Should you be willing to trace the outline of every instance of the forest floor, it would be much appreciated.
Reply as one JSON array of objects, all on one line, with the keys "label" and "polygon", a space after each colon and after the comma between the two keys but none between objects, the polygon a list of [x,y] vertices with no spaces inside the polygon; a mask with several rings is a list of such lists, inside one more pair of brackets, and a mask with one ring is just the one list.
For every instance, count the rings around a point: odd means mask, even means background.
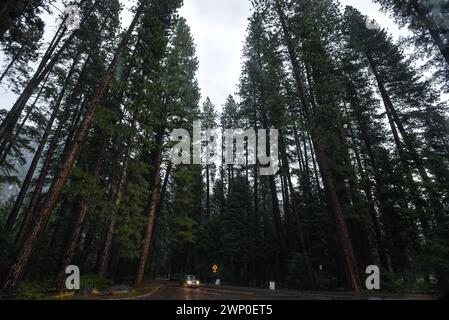
[{"label": "forest floor", "polygon": [[130,290],[124,291],[117,291],[113,289],[105,290],[108,292],[104,292],[94,289],[92,293],[87,295],[77,295],[72,291],[66,291],[61,293],[55,294],[50,293],[35,297],[31,297],[30,299],[37,300],[128,300],[143,299],[160,287],[160,284],[153,282],[146,282],[142,287],[138,288],[134,288],[130,287]]}]

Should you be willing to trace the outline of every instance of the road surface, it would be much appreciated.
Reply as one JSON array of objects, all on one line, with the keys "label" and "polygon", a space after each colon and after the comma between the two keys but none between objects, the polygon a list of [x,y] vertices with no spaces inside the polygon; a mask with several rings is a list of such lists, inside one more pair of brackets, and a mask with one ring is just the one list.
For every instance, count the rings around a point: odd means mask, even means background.
[{"label": "road surface", "polygon": [[403,298],[405,297],[366,295],[366,294],[357,296],[350,293],[330,293],[324,292],[320,293],[285,290],[270,291],[270,290],[239,287],[227,287],[203,286],[197,289],[191,288],[183,288],[174,283],[161,283],[159,287],[149,295],[141,299],[150,300],[239,300],[352,300],[356,299],[371,300],[400,299],[429,299],[429,297],[421,296],[411,297]]}]

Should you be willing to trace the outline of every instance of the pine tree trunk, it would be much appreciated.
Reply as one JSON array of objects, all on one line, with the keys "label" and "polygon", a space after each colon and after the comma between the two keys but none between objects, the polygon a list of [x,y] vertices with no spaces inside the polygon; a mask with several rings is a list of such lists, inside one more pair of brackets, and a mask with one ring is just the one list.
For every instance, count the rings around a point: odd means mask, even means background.
[{"label": "pine tree trunk", "polygon": [[[252,232],[253,232],[253,239],[257,239],[257,234],[259,211],[259,180],[258,178],[259,174],[258,151],[258,138],[257,117],[256,110],[254,113],[254,124],[256,140],[255,143],[255,150],[256,162],[254,166],[254,170],[253,174],[254,178],[253,192],[254,212]],[[252,247],[252,264],[253,268],[252,271],[255,278],[255,285],[258,285],[258,267],[256,261],[256,249],[257,244],[256,241],[253,241],[254,245]]]},{"label": "pine tree trunk", "polygon": [[34,75],[29,82],[3,121],[0,126],[0,141],[2,141],[10,135],[14,129],[22,112],[26,105],[29,99],[32,95],[35,90],[47,75],[52,70],[54,66],[57,62],[62,54],[67,48],[71,43],[77,33],[78,32],[74,31],[52,58],[48,55],[43,58],[40,65]]},{"label": "pine tree trunk", "polygon": [[[306,142],[308,145],[310,150],[311,158],[315,181],[317,186],[317,190],[318,190],[320,195],[324,198],[322,195],[322,189],[320,183],[319,175],[318,173],[317,162],[315,154],[311,136],[306,131],[305,133],[306,137],[304,139],[305,160],[306,159],[308,158],[307,153],[307,149]],[[308,161],[306,161],[307,167],[308,165]]]},{"label": "pine tree trunk", "polygon": [[293,117],[294,111],[290,110],[292,124],[293,126],[293,130],[295,143],[296,153],[298,160],[299,166],[299,170],[301,174],[306,176],[307,182],[310,182],[310,171],[307,164],[307,166],[306,166],[302,152],[301,146],[298,129],[297,124],[294,118]]},{"label": "pine tree trunk", "polygon": [[62,101],[66,91],[66,86],[69,80],[72,76],[75,68],[76,60],[72,65],[72,66],[68,73],[61,91],[53,109],[53,111],[45,129],[39,145],[36,151],[33,159],[15,202],[13,208],[8,217],[6,225],[6,231],[9,232],[12,228],[16,221],[19,212],[23,204],[26,194],[31,182],[45,146],[54,122],[59,112]]},{"label": "pine tree trunk", "polygon": [[287,46],[288,52],[293,68],[294,77],[297,84],[302,106],[304,110],[304,114],[311,129],[312,141],[315,151],[317,160],[327,197],[328,206],[334,216],[338,232],[338,238],[342,250],[346,273],[349,287],[356,292],[361,291],[361,286],[355,257],[346,222],[342,212],[341,207],[335,188],[329,165],[323,147],[316,134],[316,129],[313,124],[311,107],[305,92],[305,85],[303,80],[303,76],[292,38],[288,29],[283,7],[280,0],[276,0],[275,3],[278,16],[280,21],[284,36],[284,40]]},{"label": "pine tree trunk", "polygon": [[[423,164],[420,156],[418,155],[414,146],[413,139],[408,133],[405,129],[399,116],[392,102],[377,70],[376,64],[374,62],[371,56],[368,53],[367,57],[376,79],[378,84],[379,89],[381,93],[387,113],[391,119],[390,118],[390,122],[396,124],[397,128],[401,134],[408,151],[409,151],[421,177],[427,186],[432,184],[428,176]],[[401,146],[399,136],[396,132],[396,135],[395,139],[398,146]]]},{"label": "pine tree trunk", "polygon": [[50,247],[54,247],[58,246],[61,240],[61,236],[60,231],[63,230],[66,225],[65,222],[68,220],[68,214],[72,212],[77,209],[75,206],[75,204],[68,199],[64,199],[61,203],[61,205],[56,215],[55,224],[53,229],[50,243]]},{"label": "pine tree trunk", "polygon": [[3,287],[5,291],[11,291],[16,289],[25,269],[29,262],[35,248],[37,241],[40,237],[44,229],[59,198],[60,192],[65,185],[72,167],[79,153],[82,144],[90,127],[96,109],[99,104],[108,90],[111,81],[115,73],[119,57],[127,46],[133,32],[143,12],[145,1],[139,7],[129,27],[115,53],[104,78],[88,106],[81,125],[74,140],[71,144],[66,153],[62,162],[62,166],[55,177],[35,221],[34,227],[28,235],[15,261],[9,271]]},{"label": "pine tree trunk", "polygon": [[10,70],[12,67],[20,57],[22,53],[23,49],[24,48],[20,48],[20,49],[14,56],[11,60],[10,62],[3,72],[0,77],[0,83],[2,82],[7,75]]},{"label": "pine tree trunk", "polygon": [[[114,211],[112,214],[110,222],[109,222],[104,243],[102,249],[100,253],[99,262],[99,276],[106,277],[107,273],[110,256],[110,253],[112,245],[113,233],[114,233],[117,216],[118,209],[119,209],[123,194],[126,180],[128,175],[128,167],[132,149],[132,137],[127,141],[126,149],[121,172],[119,179],[118,185],[114,194]],[[134,120],[132,126],[134,126]]]},{"label": "pine tree trunk", "polygon": [[[160,221],[162,208],[164,204],[164,200],[166,195],[167,187],[171,173],[172,169],[172,163],[170,162],[166,170],[165,176],[163,182],[160,192],[160,195],[157,206],[155,218],[153,229],[155,234],[156,234],[158,225],[158,221]],[[153,259],[155,256],[156,247],[154,245],[155,241],[155,237],[152,237],[151,243],[150,246],[151,258],[149,262],[150,265],[154,263]]]},{"label": "pine tree trunk", "polygon": [[208,164],[206,166],[206,217],[209,218],[210,214],[210,181],[209,172],[210,168]]},{"label": "pine tree trunk", "polygon": [[68,116],[68,114],[72,106],[68,102],[60,117],[58,125],[55,131],[51,140],[40,172],[37,180],[31,197],[26,211],[19,230],[16,237],[16,243],[20,243],[24,240],[24,236],[27,234],[32,221],[33,217],[37,210],[39,200],[45,183],[45,179],[50,168],[51,163],[53,159],[54,154],[58,145],[63,128]]},{"label": "pine tree trunk", "polygon": [[286,164],[282,163],[280,179],[281,187],[281,191],[283,210],[283,224],[285,232],[286,245],[286,249],[287,255],[295,249],[296,249],[295,243],[293,240],[293,232],[292,228],[293,224],[292,219],[292,214],[290,210],[290,198],[286,176],[287,172],[286,171],[290,169],[287,167],[282,167]]},{"label": "pine tree trunk", "polygon": [[220,212],[222,216],[224,212],[225,202],[225,171],[224,167],[225,165],[224,146],[224,131],[222,131],[222,135],[221,139],[222,144],[221,151],[221,160],[220,173],[221,181],[220,208]]},{"label": "pine tree trunk", "polygon": [[[277,240],[279,248],[278,267],[277,269],[281,283],[285,283],[285,278],[287,271],[287,252],[284,228],[282,220],[275,177],[271,174],[268,178],[271,200],[271,209],[275,225]],[[261,110],[262,119],[261,121],[265,128],[269,128],[269,122],[266,113],[264,113],[265,109],[265,100],[266,96],[264,86],[260,84],[260,88],[261,96],[262,100],[260,101],[262,112]],[[260,50],[258,53],[258,66],[262,71],[263,67]],[[267,138],[265,147],[267,151],[270,150],[270,142]]]},{"label": "pine tree trunk", "polygon": [[[71,263],[78,241],[81,230],[83,224],[87,213],[88,207],[87,203],[85,199],[81,199],[79,203],[78,209],[76,215],[75,224],[71,232],[64,254],[61,265],[60,273],[57,277],[56,282],[56,289],[60,291],[64,288],[64,281],[66,277],[65,269]],[[106,152],[108,139],[104,139],[102,144],[101,144],[97,159],[92,176],[94,181],[97,181],[102,167],[103,162]]]},{"label": "pine tree trunk", "polygon": [[432,22],[433,16],[433,12],[429,12],[429,10],[423,7],[424,5],[417,0],[413,0],[412,5],[418,17],[424,25],[432,39],[435,43],[445,61],[449,66],[449,46],[444,40],[440,34],[440,28]]},{"label": "pine tree trunk", "polygon": [[343,151],[343,162],[346,166],[349,194],[352,204],[352,210],[353,216],[352,223],[355,228],[351,228],[355,239],[355,242],[360,250],[358,250],[358,260],[364,265],[372,265],[374,262],[369,234],[370,234],[364,222],[369,220],[366,219],[364,214],[366,211],[362,202],[362,198],[356,172],[354,168],[350,157],[346,131],[340,127],[339,138]]},{"label": "pine tree trunk", "polygon": [[95,242],[95,239],[99,230],[100,218],[96,218],[89,226],[89,228],[86,232],[86,236],[84,241],[84,245],[82,251],[80,255],[80,268],[88,269],[88,262],[90,254],[91,254],[92,248]]},{"label": "pine tree trunk", "polygon": [[62,267],[57,277],[56,282],[56,290],[61,291],[64,287],[66,275],[65,272],[65,268],[70,264],[76,248],[76,245],[87,211],[87,205],[85,201],[80,201],[77,211],[75,224],[71,232],[68,242],[68,244],[64,252],[61,265]]},{"label": "pine tree trunk", "polygon": [[49,74],[48,74],[41,87],[37,95],[32,104],[28,107],[27,112],[20,125],[17,129],[12,139],[5,139],[1,142],[0,147],[0,168],[4,164],[12,148],[19,137],[29,118],[36,105],[39,100],[46,85],[48,78]]},{"label": "pine tree trunk", "polygon": [[[368,160],[367,160],[372,169],[374,175],[375,189],[375,193],[380,212],[382,217],[387,217],[387,212],[386,205],[389,201],[383,195],[382,188],[383,190],[383,185],[379,176],[379,172],[373,147],[368,130],[368,123],[362,116],[359,104],[353,104],[352,106],[355,112],[358,127],[360,131],[361,137],[367,152]],[[392,273],[394,272],[389,255],[386,243],[386,241],[382,240],[380,225],[375,213],[372,217],[374,223],[377,240],[380,246],[381,260],[382,264]],[[366,186],[370,185],[367,181]],[[369,191],[367,194],[371,194]]]},{"label": "pine tree trunk", "polygon": [[[62,113],[59,117],[59,122],[49,145],[48,150],[36,183],[26,211],[19,230],[16,236],[16,243],[21,243],[24,239],[24,237],[27,233],[34,215],[37,209],[38,202],[45,182],[49,168],[53,159],[54,153],[58,145],[64,127],[69,116],[70,112],[73,107],[72,105],[75,101],[77,96],[80,92],[79,91],[81,83],[84,81],[87,69],[88,63],[86,62],[80,74],[77,85],[66,102],[66,105]],[[89,62],[89,57],[85,60]]]},{"label": "pine tree trunk", "polygon": [[[364,192],[365,192],[369,205],[369,209],[375,233],[377,250],[379,255],[380,261],[380,266],[388,269],[391,273],[392,271],[389,266],[387,254],[386,250],[384,246],[384,242],[382,233],[379,221],[377,214],[375,202],[370,184],[369,178],[367,177],[366,170],[362,162],[359,149],[355,141],[355,135],[354,131],[353,126],[349,117],[348,111],[345,104],[345,109],[348,119],[348,127],[351,138],[353,142],[352,149],[355,155],[358,171],[361,177]],[[370,144],[368,144],[367,149],[372,151]],[[358,110],[355,109],[356,117],[358,117]],[[366,132],[366,128],[364,128],[359,131]],[[364,135],[362,132],[362,142],[364,139]]]},{"label": "pine tree trunk", "polygon": [[[370,54],[367,54],[368,61],[377,81],[378,87],[382,97],[389,122],[393,135],[397,149],[405,170],[405,174],[406,184],[409,188],[412,195],[415,207],[422,226],[424,235],[428,238],[429,234],[429,223],[425,208],[426,204],[422,198],[413,178],[409,162],[407,160],[407,156],[403,147],[403,144],[398,133],[400,132],[407,150],[411,156],[412,160],[427,188],[430,188],[431,183],[420,158],[415,149],[408,134],[403,126],[395,109],[383,82],[377,70],[377,67],[373,59]],[[438,206],[438,201],[434,201]],[[432,194],[432,189],[429,190]]]},{"label": "pine tree trunk", "polygon": [[155,141],[156,149],[153,154],[152,159],[152,164],[153,168],[150,180],[150,193],[148,215],[148,219],[142,248],[134,284],[136,287],[140,287],[144,281],[145,268],[148,258],[149,251],[153,233],[154,222],[156,217],[157,203],[158,190],[160,179],[160,172],[162,156],[162,148],[165,130],[165,127],[160,127],[157,133]]},{"label": "pine tree trunk", "polygon": [[281,266],[281,282],[284,282],[285,278],[286,266],[287,260],[286,244],[281,216],[279,204],[279,200],[277,194],[277,189],[275,180],[274,176],[269,176],[269,182],[271,198],[272,205],[272,209],[275,225],[278,243],[280,252],[279,251],[279,255]]},{"label": "pine tree trunk", "polygon": [[291,198],[291,202],[293,211],[293,215],[295,219],[296,225],[298,232],[301,248],[303,255],[305,266],[310,280],[311,288],[316,291],[317,285],[316,278],[311,265],[309,258],[307,247],[303,230],[300,219],[300,214],[296,204],[295,197],[295,193],[289,170],[289,163],[288,161],[286,147],[284,139],[282,135],[280,135],[281,150],[280,150],[283,161],[283,167],[287,170],[285,171],[288,188],[290,192]]}]

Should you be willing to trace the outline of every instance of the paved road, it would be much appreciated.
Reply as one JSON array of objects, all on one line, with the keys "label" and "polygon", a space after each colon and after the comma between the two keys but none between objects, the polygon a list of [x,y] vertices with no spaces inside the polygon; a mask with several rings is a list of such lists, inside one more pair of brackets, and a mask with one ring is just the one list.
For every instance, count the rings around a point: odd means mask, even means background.
[{"label": "paved road", "polygon": [[216,289],[203,287],[195,289],[193,288],[183,288],[178,285],[172,284],[166,285],[161,285],[161,287],[151,294],[147,299],[152,300],[236,300],[249,299],[254,293],[249,292],[221,289]]},{"label": "paved road", "polygon": [[[357,299],[370,300],[401,299],[401,297],[386,296],[370,296],[366,295],[356,296],[351,294],[339,293],[321,293],[281,290],[273,291],[262,289],[258,289],[239,287],[225,287],[203,286],[197,289],[183,288],[176,284],[172,283],[167,283],[163,284],[150,295],[147,296],[143,299],[150,300],[238,300],[352,300]],[[414,299],[425,299],[430,297],[407,297]]]}]

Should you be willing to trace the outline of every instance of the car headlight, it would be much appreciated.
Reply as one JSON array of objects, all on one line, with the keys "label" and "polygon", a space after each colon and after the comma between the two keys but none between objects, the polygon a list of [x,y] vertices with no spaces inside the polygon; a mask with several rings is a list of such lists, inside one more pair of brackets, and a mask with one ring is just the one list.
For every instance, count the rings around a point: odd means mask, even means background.
[{"label": "car headlight", "polygon": [[187,284],[192,284],[192,282],[193,281],[189,280],[188,279]]}]

